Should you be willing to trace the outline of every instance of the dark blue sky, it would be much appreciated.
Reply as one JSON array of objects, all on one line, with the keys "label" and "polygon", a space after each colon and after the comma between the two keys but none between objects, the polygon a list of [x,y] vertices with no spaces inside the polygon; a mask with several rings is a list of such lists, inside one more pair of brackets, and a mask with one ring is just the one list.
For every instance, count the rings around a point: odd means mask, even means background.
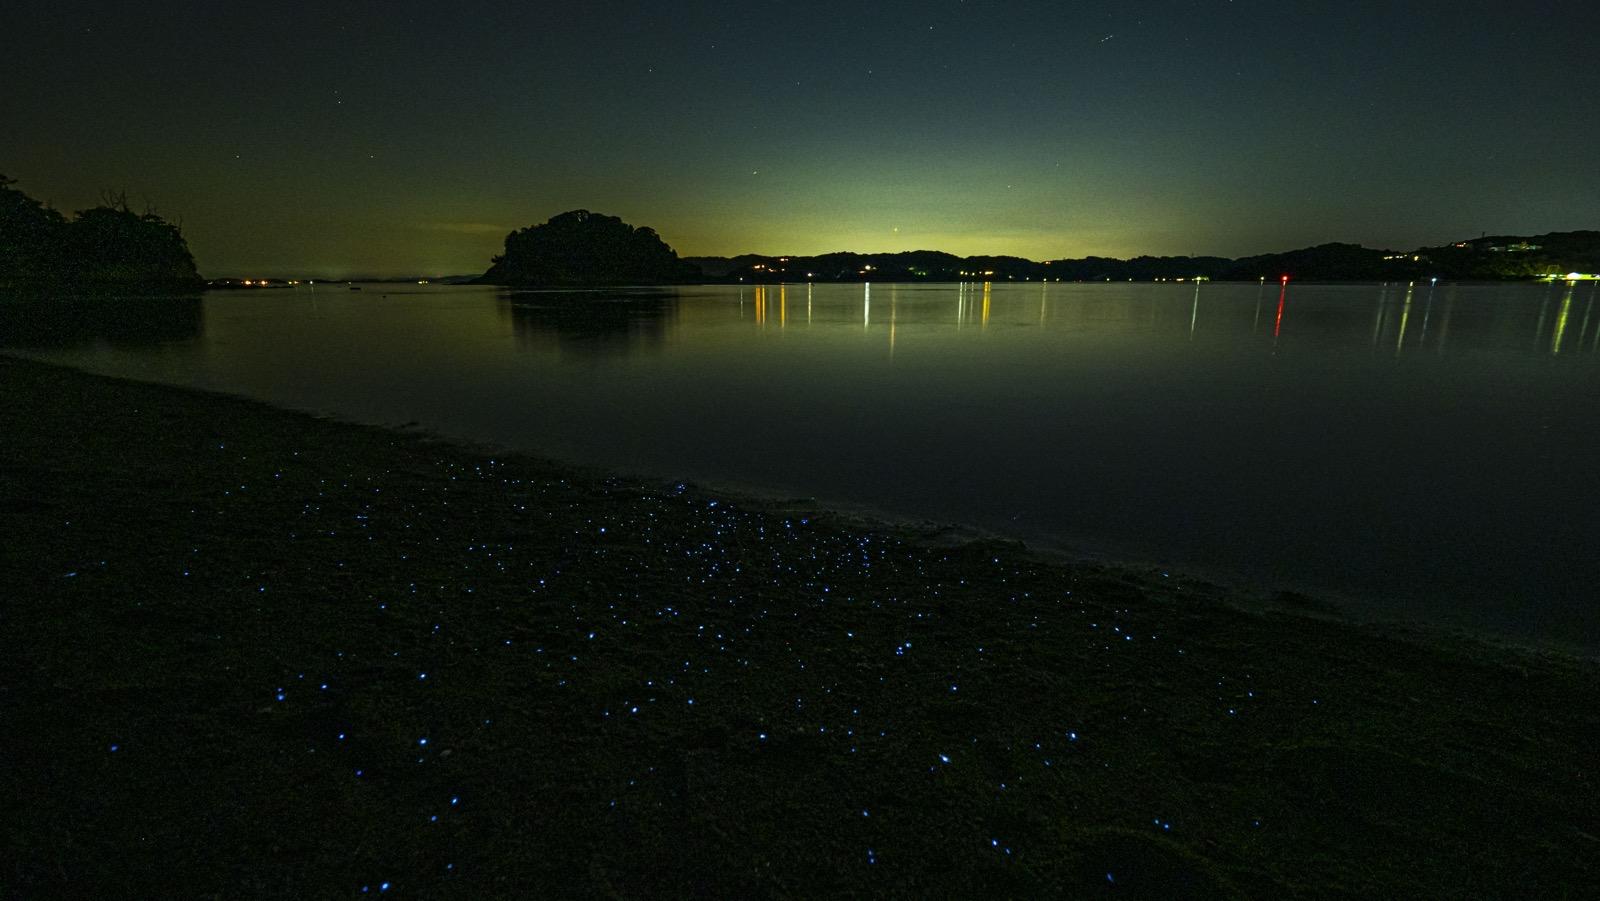
[{"label": "dark blue sky", "polygon": [[214,275],[480,272],[508,230],[581,206],[653,226],[683,254],[931,249],[1044,257],[1153,253],[1251,254],[1338,239],[1401,248],[1470,236],[1600,226],[1600,5],[1592,2],[1197,2],[661,3],[12,2],[0,67],[0,170],[65,210],[84,206],[110,186],[182,220],[203,272]]}]

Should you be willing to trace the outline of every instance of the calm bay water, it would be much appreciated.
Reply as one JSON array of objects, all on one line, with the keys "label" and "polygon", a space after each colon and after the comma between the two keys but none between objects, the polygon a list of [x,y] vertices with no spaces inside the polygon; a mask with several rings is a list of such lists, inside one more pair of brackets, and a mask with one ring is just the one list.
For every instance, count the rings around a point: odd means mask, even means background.
[{"label": "calm bay water", "polygon": [[762,491],[981,527],[1075,550],[1277,587],[1346,596],[1388,614],[1490,629],[1507,636],[1600,649],[1595,536],[1600,529],[1600,318],[1595,285],[1308,285],[1010,284],[700,287],[571,293],[389,285],[238,292],[129,304],[117,316],[88,301],[47,315],[36,307],[0,303],[0,344],[8,352],[114,375],[218,390],[353,420],[390,425],[413,422],[439,433],[633,473]]}]

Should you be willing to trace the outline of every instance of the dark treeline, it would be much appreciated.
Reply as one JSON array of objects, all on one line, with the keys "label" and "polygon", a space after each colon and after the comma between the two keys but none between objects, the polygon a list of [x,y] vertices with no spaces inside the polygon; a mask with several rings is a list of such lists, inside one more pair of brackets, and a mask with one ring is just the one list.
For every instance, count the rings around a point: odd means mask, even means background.
[{"label": "dark treeline", "polygon": [[1158,279],[1275,280],[1285,275],[1298,280],[1390,280],[1430,278],[1495,280],[1529,278],[1555,273],[1600,271],[1600,231],[1577,231],[1533,236],[1495,236],[1406,252],[1372,249],[1353,244],[1331,243],[1292,251],[1241,258],[1140,256],[1127,260],[1101,257],[1036,261],[1007,256],[961,257],[937,251],[865,254],[839,252],[815,256],[779,256],[699,257],[686,260],[700,267],[708,279],[753,282],[808,281],[954,281],[978,278],[998,280],[1145,281]]},{"label": "dark treeline", "polygon": [[196,288],[203,284],[180,228],[152,212],[136,213],[129,209],[124,196],[108,195],[100,206],[78,212],[70,219],[13,186],[17,182],[0,174],[0,286],[14,288],[68,286],[84,288],[126,289],[131,287]]}]

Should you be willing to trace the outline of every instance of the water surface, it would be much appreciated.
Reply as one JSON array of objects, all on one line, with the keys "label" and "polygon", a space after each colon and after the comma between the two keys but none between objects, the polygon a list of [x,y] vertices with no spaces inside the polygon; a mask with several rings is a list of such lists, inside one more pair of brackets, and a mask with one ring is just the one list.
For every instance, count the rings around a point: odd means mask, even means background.
[{"label": "water surface", "polygon": [[1600,648],[1593,544],[1600,518],[1596,409],[1600,396],[1600,321],[1595,285],[1315,285],[1007,283],[992,285],[800,285],[585,292],[509,292],[490,288],[380,285],[241,292],[124,303],[116,316],[87,301],[45,315],[32,306],[0,305],[0,342],[11,352],[114,375],[220,390],[359,421],[401,424],[633,473],[800,495],[897,514],[970,524],[1083,551],[1279,587],[1348,595],[1396,616],[1490,628],[1506,636]]}]

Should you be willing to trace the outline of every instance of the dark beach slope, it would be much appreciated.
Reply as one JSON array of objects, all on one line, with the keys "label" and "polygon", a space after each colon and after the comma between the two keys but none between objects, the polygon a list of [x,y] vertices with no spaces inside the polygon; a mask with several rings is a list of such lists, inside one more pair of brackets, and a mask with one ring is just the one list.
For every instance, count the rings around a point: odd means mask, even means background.
[{"label": "dark beach slope", "polygon": [[1592,897],[1600,893],[1599,674],[1592,663],[1231,607],[1205,584],[1043,561],[1012,545],[940,547],[891,531],[847,527],[828,518],[585,474],[239,401],[0,358],[0,808],[0,896],[338,897],[369,891],[411,896],[900,894],[1167,897]]}]

